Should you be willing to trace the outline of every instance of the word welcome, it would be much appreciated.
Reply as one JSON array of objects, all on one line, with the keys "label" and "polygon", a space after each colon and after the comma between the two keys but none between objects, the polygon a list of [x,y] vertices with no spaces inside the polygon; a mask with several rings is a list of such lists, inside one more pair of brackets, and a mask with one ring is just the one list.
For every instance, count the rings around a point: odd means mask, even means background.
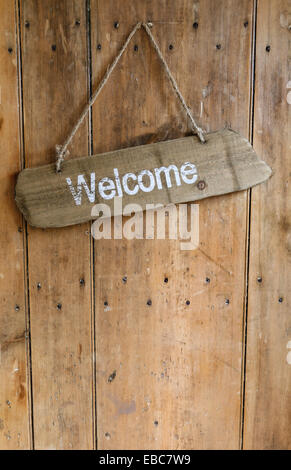
[{"label": "word welcome", "polygon": [[[97,186],[100,196],[105,200],[109,200],[115,197],[123,197],[124,193],[131,196],[135,195],[140,191],[148,193],[155,189],[162,190],[165,182],[167,188],[172,188],[173,180],[177,186],[181,186],[182,182],[189,184],[195,183],[198,177],[196,166],[190,162],[186,162],[181,165],[180,170],[173,163],[167,167],[163,166],[152,171],[145,169],[136,174],[130,172],[121,177],[117,168],[113,168],[114,178],[104,177],[99,181]],[[96,193],[96,175],[94,171],[90,175],[90,184],[89,186],[83,174],[78,175],[77,180],[77,187],[74,187],[70,177],[67,177],[66,180],[76,205],[81,205],[82,201],[82,189],[84,189],[89,201],[94,204]]]}]

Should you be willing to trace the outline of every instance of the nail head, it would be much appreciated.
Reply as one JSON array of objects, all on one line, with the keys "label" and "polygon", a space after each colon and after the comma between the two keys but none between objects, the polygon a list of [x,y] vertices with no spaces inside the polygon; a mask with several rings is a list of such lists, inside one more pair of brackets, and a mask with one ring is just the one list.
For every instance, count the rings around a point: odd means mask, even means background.
[{"label": "nail head", "polygon": [[108,382],[110,383],[115,379],[116,375],[116,371],[115,369],[111,375],[110,373],[110,376],[108,378]]},{"label": "nail head", "polygon": [[197,186],[199,190],[204,190],[206,186],[206,184],[204,180],[200,180],[199,182],[198,180]]}]

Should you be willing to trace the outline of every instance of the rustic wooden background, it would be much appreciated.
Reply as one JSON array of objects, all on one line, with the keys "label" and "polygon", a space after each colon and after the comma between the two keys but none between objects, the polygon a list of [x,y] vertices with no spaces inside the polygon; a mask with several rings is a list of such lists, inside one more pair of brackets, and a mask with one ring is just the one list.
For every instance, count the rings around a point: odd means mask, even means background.
[{"label": "rustic wooden background", "polygon": [[[5,449],[221,449],[291,449],[291,324],[290,307],[291,265],[290,115],[291,93],[291,0],[86,0],[0,0],[0,147],[1,151],[0,218],[0,355],[0,448]],[[181,252],[176,241],[91,241],[89,224],[54,230],[40,230],[26,226],[13,201],[16,174],[24,167],[31,167],[54,161],[54,145],[61,144],[92,91],[136,21],[153,21],[153,32],[195,116],[206,130],[215,130],[228,125],[252,141],[259,155],[273,168],[273,175],[267,183],[248,191],[201,201],[200,208],[200,248],[194,252]],[[186,135],[188,123],[168,84],[165,75],[145,33],[139,31],[70,148],[73,157]]]}]

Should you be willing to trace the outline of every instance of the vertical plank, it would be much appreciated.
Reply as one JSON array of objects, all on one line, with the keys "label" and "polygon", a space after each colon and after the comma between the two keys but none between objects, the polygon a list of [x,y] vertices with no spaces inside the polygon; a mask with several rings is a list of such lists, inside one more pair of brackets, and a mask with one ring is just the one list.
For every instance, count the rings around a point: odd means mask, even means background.
[{"label": "vertical plank", "polygon": [[0,5],[1,18],[0,33],[0,67],[1,71],[0,88],[0,147],[1,161],[0,194],[0,288],[1,292],[0,307],[0,448],[5,450],[12,449],[29,449],[30,445],[29,432],[29,405],[28,396],[29,392],[26,349],[26,325],[24,279],[24,252],[22,219],[14,204],[14,187],[16,175],[21,169],[18,105],[17,51],[15,2],[5,2],[1,0]]},{"label": "vertical plank", "polygon": [[273,175],[267,183],[253,189],[251,209],[250,264],[249,277],[249,301],[247,335],[245,421],[244,445],[245,449],[291,449],[290,427],[291,423],[291,390],[291,331],[290,308],[291,263],[290,212],[290,135],[291,45],[290,32],[291,0],[259,0],[258,4],[254,131],[254,147],[261,156],[273,168]]},{"label": "vertical plank", "polygon": [[[28,249],[31,314],[33,406],[34,416],[35,445],[37,449],[89,449],[93,447],[92,394],[90,264],[90,236],[88,224],[61,230],[39,230],[28,227]],[[88,98],[86,2],[74,0],[37,2],[28,0],[22,3],[21,22],[23,41],[23,73],[26,163],[30,167],[54,161],[56,144],[61,144]],[[75,138],[70,150],[72,155],[88,154],[88,123],[86,121]]]},{"label": "vertical plank", "polygon": [[[107,240],[96,242],[95,259],[98,445],[100,449],[144,449],[239,448],[244,284],[247,202],[246,192],[202,201],[200,205],[200,247],[194,252],[183,252],[175,241]],[[249,114],[252,1],[192,1],[168,2],[164,0],[143,2],[122,1],[122,6],[110,0],[92,0],[92,59],[94,84],[98,82],[136,21],[152,21],[154,34],[194,114],[207,130],[215,130],[227,124],[248,137]],[[156,55],[143,31],[139,31],[93,108],[94,152],[98,152],[182,136],[187,132],[186,119],[167,82]]]}]

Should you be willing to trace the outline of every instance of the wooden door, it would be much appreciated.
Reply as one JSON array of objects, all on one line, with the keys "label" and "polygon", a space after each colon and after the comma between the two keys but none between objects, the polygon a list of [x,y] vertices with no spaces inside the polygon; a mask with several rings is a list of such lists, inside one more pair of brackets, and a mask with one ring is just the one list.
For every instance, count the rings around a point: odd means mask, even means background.
[{"label": "wooden door", "polygon": [[[289,290],[290,282],[290,128],[291,78],[290,25],[290,0],[118,1],[110,0],[0,1],[0,93],[1,172],[0,277],[0,449],[229,449],[290,448],[291,399],[290,394],[291,335]],[[255,150],[274,169],[270,181],[252,190],[200,201],[200,245],[196,251],[181,251],[176,240],[92,240],[89,224],[50,230],[36,229],[26,225],[13,203],[15,178],[21,169],[55,161],[55,144],[61,144],[130,31],[138,21],[151,21],[153,33],[196,119],[207,132],[229,126],[254,143]],[[183,136],[191,131],[186,117],[175,97],[156,54],[143,30],[139,30],[70,146],[70,158]]]}]

